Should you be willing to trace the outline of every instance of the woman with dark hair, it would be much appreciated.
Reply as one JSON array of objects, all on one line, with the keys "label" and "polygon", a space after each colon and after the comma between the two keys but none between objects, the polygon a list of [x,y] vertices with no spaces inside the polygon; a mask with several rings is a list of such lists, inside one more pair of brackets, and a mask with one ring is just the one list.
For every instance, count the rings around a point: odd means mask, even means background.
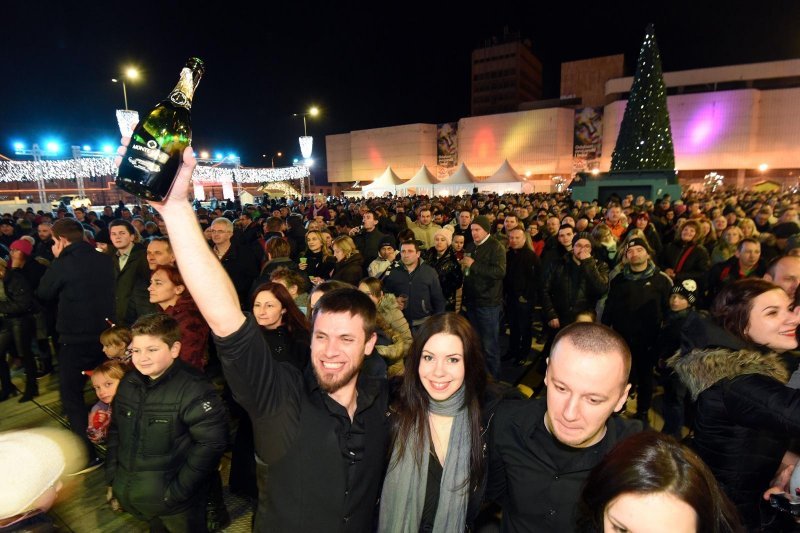
[{"label": "woman with dark hair", "polygon": [[184,284],[182,276],[177,268],[169,265],[159,265],[151,274],[148,290],[150,303],[157,305],[163,313],[170,315],[178,322],[181,333],[181,343],[180,358],[199,370],[203,370],[206,364],[208,343],[210,329]]},{"label": "woman with dark hair", "polygon": [[363,259],[351,237],[344,235],[340,235],[333,240],[333,254],[337,261],[334,267],[331,279],[348,283],[356,288],[363,275]]},{"label": "woman with dark hair", "polygon": [[660,236],[653,223],[651,223],[649,214],[645,212],[631,214],[629,225],[625,233],[621,236],[620,243],[624,240],[629,232],[634,229],[638,229],[642,231],[648,243],[656,255],[654,257],[660,255],[663,248]]},{"label": "woman with dark hair", "polygon": [[665,273],[671,277],[676,284],[686,279],[693,279],[701,288],[700,293],[702,294],[707,274],[710,268],[710,259],[709,254],[705,247],[700,244],[700,224],[693,220],[687,220],[680,229],[676,231],[678,237],[664,247],[659,265]]},{"label": "woman with dark hair", "polygon": [[454,313],[442,313],[428,318],[418,331],[406,360],[405,372],[396,401],[391,408],[394,415],[392,453],[382,492],[380,508],[379,531],[408,533],[422,531],[447,532],[464,532],[476,516],[485,486],[486,477],[483,435],[496,402],[486,402],[487,377],[484,358],[477,335],[466,319]]},{"label": "woman with dark hair", "polygon": [[744,531],[733,505],[721,490],[709,469],[696,454],[667,435],[654,432],[642,432],[623,440],[593,469],[584,487],[578,507],[580,529],[587,532],[646,531],[650,533],[687,533],[691,532],[724,533]]},{"label": "woman with dark hair", "polygon": [[[251,303],[252,314],[260,327],[270,349],[270,355],[275,361],[284,362],[296,368],[299,373],[303,373],[310,359],[310,327],[306,319],[297,307],[287,289],[279,283],[268,282],[256,287]],[[256,482],[256,466],[254,453],[254,437],[251,419],[243,409],[236,404],[234,411],[239,415],[239,423],[232,449],[230,480],[231,491],[258,500],[258,490]]]},{"label": "woman with dark hair", "polygon": [[788,479],[772,482],[780,467],[782,475],[791,472],[798,458],[786,453],[790,439],[800,437],[800,391],[786,386],[789,374],[781,355],[798,347],[795,333],[800,322],[792,301],[780,287],[761,279],[749,278],[732,282],[722,289],[711,308],[711,321],[694,312],[688,316],[682,330],[683,345],[681,352],[668,360],[696,402],[695,428],[692,446],[714,474],[723,489],[737,507],[747,528],[758,528],[768,507],[759,509],[763,494],[772,484],[785,485]]}]

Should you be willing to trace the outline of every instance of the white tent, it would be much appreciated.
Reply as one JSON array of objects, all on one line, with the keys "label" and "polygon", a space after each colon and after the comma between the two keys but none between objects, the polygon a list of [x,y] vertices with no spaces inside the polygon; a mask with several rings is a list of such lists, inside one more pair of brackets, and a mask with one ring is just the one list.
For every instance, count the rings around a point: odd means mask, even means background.
[{"label": "white tent", "polygon": [[425,195],[432,196],[434,193],[434,188],[437,181],[431,172],[427,169],[426,165],[423,164],[417,173],[409,180],[403,183],[397,187],[398,194],[403,195],[410,195],[414,194],[419,195]]},{"label": "white tent", "polygon": [[435,187],[437,195],[459,195],[470,194],[475,184],[475,176],[469,170],[463,162],[462,162],[457,171],[450,176],[440,181]]},{"label": "white tent", "polygon": [[386,169],[379,177],[369,184],[362,187],[363,195],[367,197],[381,196],[387,193],[396,194],[397,192],[397,187],[403,183],[403,182],[394,172],[389,165]]},{"label": "white tent", "polygon": [[522,192],[522,182],[518,173],[514,170],[506,159],[497,171],[493,175],[477,184],[479,191],[484,192],[507,193],[518,193]]}]

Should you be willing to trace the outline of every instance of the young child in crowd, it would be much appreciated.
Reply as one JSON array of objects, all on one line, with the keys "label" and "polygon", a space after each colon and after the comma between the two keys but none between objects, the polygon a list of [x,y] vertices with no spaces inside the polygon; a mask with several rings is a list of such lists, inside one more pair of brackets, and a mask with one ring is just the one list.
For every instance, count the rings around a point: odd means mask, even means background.
[{"label": "young child in crowd", "polygon": [[104,354],[110,359],[115,359],[126,365],[130,365],[131,356],[126,352],[132,340],[131,332],[128,328],[123,326],[114,325],[109,328],[100,334],[100,341],[103,347]]},{"label": "young child in crowd", "polygon": [[124,509],[138,518],[149,522],[151,530],[186,531],[206,531],[206,490],[212,475],[217,475],[216,470],[227,443],[227,414],[220,398],[203,374],[180,359],[180,329],[175,319],[165,314],[152,314],[140,317],[131,329],[132,340],[130,350],[135,369],[128,373],[117,388],[108,439],[106,465],[106,481],[112,488],[112,497],[117,499]]},{"label": "young child in crowd", "polygon": [[126,368],[120,361],[112,359],[104,362],[93,370],[91,376],[92,384],[99,401],[93,406],[89,414],[89,421],[87,429],[88,438],[95,444],[101,444],[105,443],[111,418],[111,405],[120,382],[125,374]]},{"label": "young child in crowd", "polygon": [[658,354],[658,365],[662,372],[664,388],[663,406],[664,426],[661,431],[678,439],[682,440],[682,428],[684,424],[687,389],[676,374],[665,366],[664,361],[675,354],[679,350],[681,341],[681,331],[688,315],[694,308],[697,297],[697,283],[690,278],[678,283],[673,287],[669,302],[670,309],[667,313],[656,343]]}]

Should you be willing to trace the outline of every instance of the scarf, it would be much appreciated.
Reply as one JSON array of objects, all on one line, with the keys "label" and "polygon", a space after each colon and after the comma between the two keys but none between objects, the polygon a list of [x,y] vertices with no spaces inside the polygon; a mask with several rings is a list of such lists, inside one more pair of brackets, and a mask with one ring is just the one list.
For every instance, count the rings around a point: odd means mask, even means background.
[{"label": "scarf", "polygon": [[625,265],[623,272],[624,277],[626,280],[633,281],[650,278],[656,273],[656,267],[654,263],[650,260],[648,260],[648,266],[644,271],[640,272],[634,272],[631,270],[629,265]]},{"label": "scarf", "polygon": [[[388,471],[384,482],[380,504],[379,533],[418,533],[425,500],[429,462],[431,453],[429,432],[427,428],[424,435],[417,435],[415,430],[410,436],[401,435],[396,438]],[[469,473],[470,445],[468,412],[464,404],[465,390],[464,385],[448,399],[441,401],[430,400],[429,412],[437,415],[454,417],[443,472],[433,531],[435,533],[459,533],[465,531],[469,486]],[[423,448],[422,461],[418,462],[415,458],[418,440],[422,439]],[[398,458],[399,439],[406,441],[406,450],[402,458]]]}]

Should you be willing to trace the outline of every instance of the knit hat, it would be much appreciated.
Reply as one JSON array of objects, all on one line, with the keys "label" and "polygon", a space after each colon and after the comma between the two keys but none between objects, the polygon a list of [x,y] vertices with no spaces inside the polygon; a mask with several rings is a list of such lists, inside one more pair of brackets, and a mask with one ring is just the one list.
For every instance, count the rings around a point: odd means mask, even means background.
[{"label": "knit hat", "polygon": [[629,240],[626,247],[626,251],[632,247],[637,246],[641,246],[646,250],[649,255],[652,255],[653,253],[648,243],[645,239],[639,238],[638,237]]},{"label": "knit hat", "polygon": [[395,240],[392,236],[388,235],[385,236],[380,239],[379,244],[378,249],[385,247],[383,246],[390,246],[394,249],[396,249],[396,245]]},{"label": "knit hat", "polygon": [[64,452],[56,441],[35,431],[12,431],[0,435],[0,470],[3,474],[0,484],[0,519],[12,517],[26,511],[45,491],[56,483],[64,471],[66,463]]},{"label": "knit hat", "polygon": [[484,215],[479,215],[472,220],[471,224],[475,224],[480,226],[485,232],[490,233],[491,231],[491,224],[488,218]]},{"label": "knit hat", "polygon": [[446,229],[439,229],[434,233],[434,237],[441,235],[445,240],[446,241],[448,246],[451,245],[452,241],[452,236],[453,232]]},{"label": "knit hat", "polygon": [[686,299],[690,305],[695,305],[696,299],[697,283],[692,279],[686,279],[673,286],[671,293],[680,295]]},{"label": "knit hat", "polygon": [[590,241],[593,251],[596,247],[596,243],[594,239],[590,233],[585,231],[583,232],[579,232],[574,235],[572,242],[573,246],[577,243],[577,241],[582,239]]},{"label": "knit hat", "polygon": [[20,250],[27,258],[31,255],[33,251],[33,247],[31,243],[26,239],[19,239],[12,242],[10,246],[10,250]]}]

